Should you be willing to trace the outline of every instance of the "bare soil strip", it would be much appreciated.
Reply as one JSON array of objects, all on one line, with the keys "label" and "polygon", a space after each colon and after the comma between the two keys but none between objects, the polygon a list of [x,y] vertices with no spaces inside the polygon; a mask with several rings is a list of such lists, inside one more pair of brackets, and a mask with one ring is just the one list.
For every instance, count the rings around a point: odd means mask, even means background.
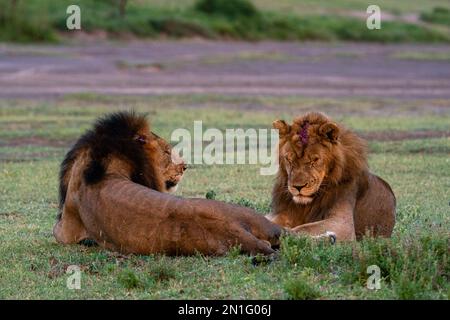
[{"label": "bare soil strip", "polygon": [[[391,45],[361,44],[281,43],[267,42],[253,43],[192,41],[152,41],[146,42],[73,44],[64,46],[14,45],[0,45],[0,98],[51,98],[68,94],[88,92],[118,95],[199,94],[256,95],[296,95],[316,97],[384,97],[408,99],[450,99],[450,61],[413,61],[393,58],[397,52],[449,52],[450,45]],[[133,66],[159,66],[141,68]]]}]

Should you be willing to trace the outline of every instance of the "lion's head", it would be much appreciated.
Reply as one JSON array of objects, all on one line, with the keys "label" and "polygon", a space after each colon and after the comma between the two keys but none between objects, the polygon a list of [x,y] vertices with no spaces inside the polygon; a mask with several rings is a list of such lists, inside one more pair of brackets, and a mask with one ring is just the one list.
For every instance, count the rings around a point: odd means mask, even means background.
[{"label": "lion's head", "polygon": [[59,197],[60,209],[63,207],[71,174],[71,168],[76,161],[85,161],[87,165],[83,173],[83,179],[86,185],[100,183],[106,175],[115,174],[126,175],[132,181],[161,192],[174,192],[182,178],[186,167],[185,163],[174,151],[169,143],[162,138],[150,131],[146,118],[133,112],[118,112],[102,118],[95,123],[94,128],[81,137],[67,154],[61,165]]},{"label": "lion's head", "polygon": [[366,169],[365,145],[363,141],[349,131],[339,126],[323,114],[317,113],[310,113],[295,119],[291,126],[282,120],[274,120],[273,127],[279,130],[280,137],[279,152],[280,167],[279,172],[279,179],[283,180],[282,187],[287,189],[293,201],[298,204],[308,204],[328,186],[335,185],[347,179],[351,179],[352,174]]},{"label": "lion's head", "polygon": [[152,132],[149,132],[154,142],[150,142],[149,146],[145,147],[148,153],[149,159],[153,157],[158,158],[156,162],[159,168],[163,182],[161,192],[167,192],[174,193],[177,189],[180,182],[187,167],[184,161],[168,142]]}]

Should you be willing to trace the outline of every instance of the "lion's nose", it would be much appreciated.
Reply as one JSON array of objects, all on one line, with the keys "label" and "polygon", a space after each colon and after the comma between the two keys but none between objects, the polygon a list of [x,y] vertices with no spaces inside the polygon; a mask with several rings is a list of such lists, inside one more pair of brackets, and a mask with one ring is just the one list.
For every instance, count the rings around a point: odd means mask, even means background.
[{"label": "lion's nose", "polygon": [[294,188],[299,192],[300,192],[302,188],[303,188],[308,184],[304,183],[306,184],[298,185],[294,185],[293,188]]}]

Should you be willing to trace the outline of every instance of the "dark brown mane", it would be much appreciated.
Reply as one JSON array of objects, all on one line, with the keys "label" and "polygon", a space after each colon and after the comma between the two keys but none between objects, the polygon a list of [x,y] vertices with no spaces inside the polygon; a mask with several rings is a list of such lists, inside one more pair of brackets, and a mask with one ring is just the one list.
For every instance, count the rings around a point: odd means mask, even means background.
[{"label": "dark brown mane", "polygon": [[73,164],[82,151],[88,150],[89,158],[89,163],[83,174],[83,178],[86,184],[96,184],[104,179],[106,172],[107,164],[112,155],[125,161],[132,167],[130,177],[133,182],[140,184],[153,189],[158,189],[154,177],[156,176],[155,169],[151,166],[144,148],[141,133],[145,132],[149,135],[147,121],[145,115],[138,115],[133,111],[110,114],[100,119],[94,124],[93,128],[80,137],[65,157],[61,164],[59,178],[59,206],[60,210],[63,208],[67,194],[68,182],[68,178]]}]

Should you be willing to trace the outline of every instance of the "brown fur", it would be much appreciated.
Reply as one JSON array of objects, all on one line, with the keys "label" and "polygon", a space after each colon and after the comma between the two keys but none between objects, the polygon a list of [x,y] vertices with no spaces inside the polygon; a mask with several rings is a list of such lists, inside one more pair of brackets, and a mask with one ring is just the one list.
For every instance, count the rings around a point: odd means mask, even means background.
[{"label": "brown fur", "polygon": [[366,147],[365,142],[349,130],[335,123],[321,113],[310,113],[295,119],[292,126],[281,120],[275,121],[273,125],[280,132],[279,153],[280,166],[272,194],[272,213],[267,217],[272,221],[284,227],[290,228],[295,232],[318,236],[332,231],[338,240],[348,240],[359,239],[366,234],[377,236],[390,237],[395,223],[395,197],[390,187],[384,180],[369,172],[366,156]]},{"label": "brown fur", "polygon": [[60,178],[60,214],[54,229],[54,235],[58,242],[65,244],[78,243],[85,239],[92,239],[104,248],[125,253],[146,254],[161,253],[173,255],[189,255],[198,252],[203,254],[220,255],[225,254],[231,246],[240,245],[243,252],[269,254],[274,252],[270,245],[276,245],[281,232],[280,228],[252,210],[216,201],[201,199],[184,199],[165,193],[180,181],[184,165],[179,158],[174,162],[170,145],[150,131],[144,118],[131,113],[119,113],[100,119],[91,131],[82,136],[63,161]]}]

